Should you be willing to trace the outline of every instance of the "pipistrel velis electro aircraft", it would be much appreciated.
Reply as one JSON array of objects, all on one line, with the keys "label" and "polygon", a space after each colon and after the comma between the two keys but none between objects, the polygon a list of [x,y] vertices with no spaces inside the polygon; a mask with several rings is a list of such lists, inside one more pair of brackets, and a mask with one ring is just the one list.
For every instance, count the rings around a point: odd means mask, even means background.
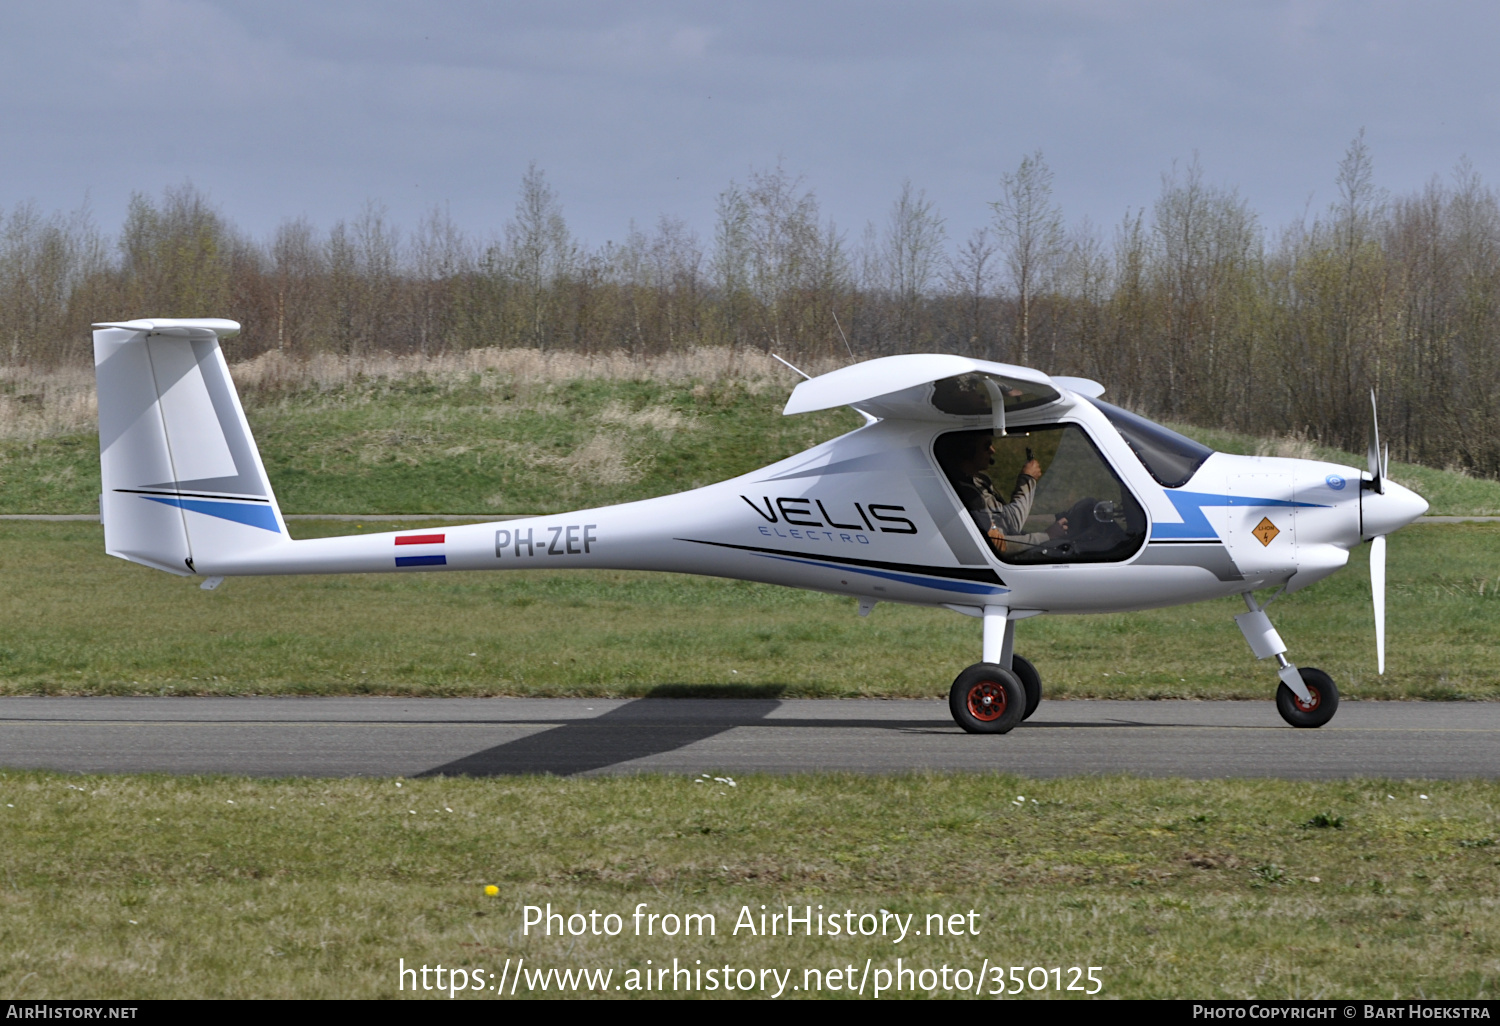
[{"label": "pipistrel velis electro aircraft", "polygon": [[174,574],[204,576],[207,589],[229,576],[561,568],[656,570],[758,581],[855,597],[864,616],[880,601],[942,607],[983,620],[982,660],[961,672],[950,689],[950,712],[972,733],[1007,733],[1037,708],[1042,684],[1033,664],[1013,652],[1014,624],[1033,615],[1130,611],[1242,595],[1248,610],[1235,618],[1255,657],[1278,661],[1277,709],[1293,727],[1321,727],[1338,708],[1338,688],[1325,672],[1292,664],[1264,609],[1270,600],[1318,581],[1345,565],[1353,546],[1369,541],[1379,668],[1384,669],[1385,537],[1427,511],[1424,499],[1388,479],[1373,420],[1368,471],[1318,461],[1224,455],[1103,400],[1099,383],[953,355],[901,355],[870,360],[803,381],[791,393],[786,415],[850,405],[865,417],[865,426],[752,473],[687,492],[602,508],[484,524],[294,541],[290,538],[221,352],[220,339],[238,332],[237,322],[215,319],[158,319],[99,324],[94,331],[106,548],[110,554]]}]

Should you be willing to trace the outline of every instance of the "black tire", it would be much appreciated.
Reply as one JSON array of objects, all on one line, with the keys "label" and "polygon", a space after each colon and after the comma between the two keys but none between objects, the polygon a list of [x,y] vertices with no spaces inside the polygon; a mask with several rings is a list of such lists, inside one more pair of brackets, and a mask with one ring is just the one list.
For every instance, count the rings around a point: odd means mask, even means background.
[{"label": "black tire", "polygon": [[979,663],[970,666],[957,676],[950,690],[950,711],[957,723],[968,733],[1001,734],[1011,731],[1024,717],[1026,701],[1025,689],[1016,674],[996,664]]},{"label": "black tire", "polygon": [[1021,682],[1026,696],[1025,709],[1022,717],[1023,721],[1030,718],[1036,710],[1042,698],[1042,682],[1038,671],[1030,661],[1018,655],[1012,655],[1012,671]]},{"label": "black tire", "polygon": [[1313,706],[1304,705],[1286,684],[1280,684],[1275,695],[1278,711],[1284,720],[1292,726],[1299,728],[1317,728],[1329,722],[1336,713],[1339,702],[1338,690],[1331,677],[1319,669],[1304,667],[1299,669],[1304,683],[1314,700]]}]

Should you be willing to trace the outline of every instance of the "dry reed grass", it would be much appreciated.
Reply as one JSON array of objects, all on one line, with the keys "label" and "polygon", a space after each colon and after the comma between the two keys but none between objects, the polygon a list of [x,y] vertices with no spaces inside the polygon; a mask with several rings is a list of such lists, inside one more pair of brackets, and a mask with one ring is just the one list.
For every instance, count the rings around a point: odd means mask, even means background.
[{"label": "dry reed grass", "polygon": [[603,424],[615,425],[627,429],[652,431],[668,440],[679,430],[690,425],[690,420],[679,412],[665,406],[649,406],[639,410],[631,410],[619,402],[609,402],[597,413],[594,419]]},{"label": "dry reed grass", "polygon": [[1287,435],[1275,435],[1261,441],[1256,448],[1255,455],[1309,460],[1318,459],[1318,444],[1300,430]]},{"label": "dry reed grass", "polygon": [[[581,379],[646,380],[669,382],[702,382],[737,381],[755,393],[767,387],[784,388],[793,373],[764,352],[722,347],[700,347],[678,353],[649,357],[633,357],[623,351],[586,355],[571,352],[490,348],[427,356],[382,353],[351,357],[321,354],[302,360],[271,351],[231,367],[241,391],[284,391],[327,390],[365,381],[398,381],[420,376],[442,383],[470,383],[475,375],[513,382],[542,383]],[[829,360],[807,369],[814,374],[837,368],[838,363]]]},{"label": "dry reed grass", "polygon": [[630,447],[619,435],[600,432],[593,436],[566,456],[534,455],[525,458],[533,466],[558,468],[570,483],[569,495],[577,495],[596,485],[615,485],[632,483],[644,476],[654,461],[654,454],[633,457]]},{"label": "dry reed grass", "polygon": [[[793,373],[765,353],[754,350],[704,347],[662,356],[637,358],[620,351],[592,355],[524,349],[478,349],[432,356],[380,353],[354,357],[320,354],[301,360],[273,351],[231,365],[231,373],[242,395],[253,404],[257,396],[340,389],[364,382],[398,382],[419,377],[450,388],[475,382],[547,384],[578,379],[640,380],[711,383],[733,381],[755,395],[769,388],[786,389]],[[91,369],[68,367],[47,370],[23,366],[0,366],[0,440],[27,441],[93,431],[97,423],[97,406]],[[685,425],[680,416],[665,410],[627,411],[606,410],[601,419],[668,435]],[[824,373],[841,365],[830,359],[805,367],[812,374]]]},{"label": "dry reed grass", "polygon": [[16,367],[0,366],[0,439],[26,442],[94,430],[97,423],[97,406],[92,369],[66,367],[43,371],[23,366]]}]

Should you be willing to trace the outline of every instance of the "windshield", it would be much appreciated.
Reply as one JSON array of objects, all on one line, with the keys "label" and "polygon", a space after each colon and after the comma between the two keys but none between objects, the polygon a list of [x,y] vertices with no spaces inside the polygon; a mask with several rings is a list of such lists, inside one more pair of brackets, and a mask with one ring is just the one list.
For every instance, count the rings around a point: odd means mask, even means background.
[{"label": "windshield", "polygon": [[1090,401],[1108,418],[1155,480],[1164,487],[1175,488],[1185,484],[1214,450],[1145,418],[1095,398]]}]

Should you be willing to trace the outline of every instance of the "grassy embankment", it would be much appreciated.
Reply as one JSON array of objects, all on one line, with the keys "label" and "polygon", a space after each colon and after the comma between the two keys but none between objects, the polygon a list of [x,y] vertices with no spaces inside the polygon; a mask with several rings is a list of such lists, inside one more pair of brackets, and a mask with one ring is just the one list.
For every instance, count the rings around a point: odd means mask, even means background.
[{"label": "grassy embankment", "polygon": [[[195,693],[640,694],[665,684],[695,694],[753,690],[788,695],[933,695],[977,652],[977,625],[948,612],[883,605],[866,621],[853,617],[851,601],[737,582],[626,573],[514,573],[233,580],[218,592],[104,557],[96,525],[7,523],[0,527],[5,632],[0,637],[0,693]],[[661,494],[748,471],[855,425],[848,410],[788,419],[778,414],[791,374],[763,357],[709,353],[651,365],[502,351],[443,360],[293,365],[265,359],[237,369],[249,414],[283,506],[290,512],[508,512],[554,510]],[[1376,678],[1364,549],[1334,578],[1277,603],[1277,622],[1298,661],[1333,672],[1348,697],[1482,698],[1500,696],[1500,674],[1490,656],[1500,575],[1494,524],[1409,528],[1391,539],[1389,671]],[[1274,681],[1249,657],[1231,621],[1238,604],[1220,602],[1140,614],[1033,620],[1020,626],[1020,649],[1040,665],[1054,697],[1266,697]],[[61,375],[28,384],[12,379],[0,423],[0,508],[7,512],[88,511],[98,488],[88,376]],[[1500,483],[1401,465],[1394,474],[1432,497],[1435,513],[1500,511]],[[1226,450],[1329,456],[1295,440],[1268,441],[1214,434],[1207,440]],[[374,520],[357,525],[298,521],[299,536],[390,528]]]},{"label": "grassy embankment", "polygon": [[[1164,781],[1116,778],[1046,781],[971,776],[744,778],[734,786],[660,777],[575,780],[262,781],[152,777],[84,777],[0,771],[0,991],[11,997],[377,997],[397,994],[397,962],[500,971],[509,957],[536,969],[613,968],[615,984],[646,963],[793,969],[859,966],[919,968],[1100,965],[1105,997],[1494,997],[1500,985],[1500,907],[1494,896],[1500,785],[1490,782],[1401,783],[1366,781],[1268,786],[1264,782]],[[837,938],[731,935],[741,905],[914,913],[978,912],[978,937]],[[714,912],[714,938],[522,937],[520,906],[550,902],[561,912]]]},{"label": "grassy embankment", "polygon": [[[474,352],[448,358],[284,361],[272,355],[235,367],[235,376],[278,498],[287,513],[542,513],[648,497],[722,480],[777,460],[860,424],[848,409],[787,418],[779,412],[796,377],[762,354],[705,351],[648,363],[511,350]],[[98,476],[92,373],[83,370],[32,375],[0,367],[0,513],[96,513]],[[1392,475],[1430,499],[1433,514],[1500,515],[1500,483],[1406,464],[1394,464]],[[1188,432],[1227,452],[1315,456],[1362,467],[1365,457],[1318,448],[1296,438],[1263,439],[1189,428]]]}]

